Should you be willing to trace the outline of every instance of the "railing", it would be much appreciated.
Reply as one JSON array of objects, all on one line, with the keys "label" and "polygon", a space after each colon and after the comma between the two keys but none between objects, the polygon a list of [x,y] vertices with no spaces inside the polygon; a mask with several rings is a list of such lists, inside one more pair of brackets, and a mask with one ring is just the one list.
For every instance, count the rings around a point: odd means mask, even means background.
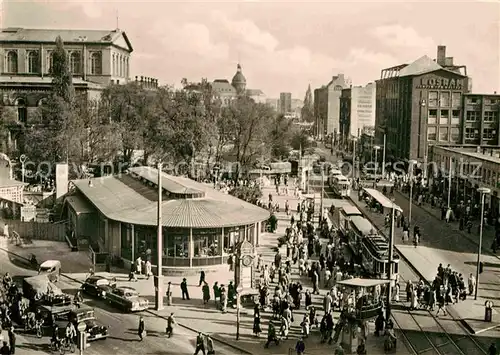
[{"label": "railing", "polygon": [[15,230],[22,238],[27,238],[37,240],[47,240],[63,242],[65,241],[66,233],[66,225],[64,224],[43,223],[35,222],[9,221],[8,223],[11,230]]},{"label": "railing", "polygon": [[228,257],[226,256],[211,256],[207,257],[195,257],[191,258],[192,262],[190,262],[190,258],[186,258],[166,257],[163,258],[163,266],[180,267],[187,267],[191,266],[195,267],[206,266],[213,266],[217,265],[226,264]]},{"label": "railing", "polygon": [[89,255],[93,265],[101,265],[106,264],[109,254],[110,253],[100,252],[95,252],[92,247],[93,246],[89,245]]}]

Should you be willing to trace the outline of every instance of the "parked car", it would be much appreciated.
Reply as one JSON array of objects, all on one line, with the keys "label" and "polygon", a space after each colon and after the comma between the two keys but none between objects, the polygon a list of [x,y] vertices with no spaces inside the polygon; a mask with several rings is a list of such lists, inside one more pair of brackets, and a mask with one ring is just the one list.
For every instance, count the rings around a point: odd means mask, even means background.
[{"label": "parked car", "polygon": [[119,286],[119,287],[112,288],[112,290],[105,296],[109,303],[127,312],[133,312],[142,311],[148,309],[149,303],[147,299],[140,297],[137,291],[133,288],[125,286]]},{"label": "parked car", "polygon": [[61,272],[61,262],[58,260],[47,260],[40,264],[39,271],[39,275],[47,275],[47,276],[51,282],[56,282],[59,280]]},{"label": "parked car", "polygon": [[102,276],[93,275],[87,278],[84,283],[81,287],[82,292],[91,296],[100,298],[105,299],[106,297],[112,290],[116,286],[110,280]]},{"label": "parked car", "polygon": [[86,305],[82,305],[81,307],[73,310],[69,313],[68,318],[74,325],[76,329],[79,324],[83,322],[86,326],[87,340],[92,341],[108,338],[108,327],[101,324],[96,320],[95,313],[94,309]]}]

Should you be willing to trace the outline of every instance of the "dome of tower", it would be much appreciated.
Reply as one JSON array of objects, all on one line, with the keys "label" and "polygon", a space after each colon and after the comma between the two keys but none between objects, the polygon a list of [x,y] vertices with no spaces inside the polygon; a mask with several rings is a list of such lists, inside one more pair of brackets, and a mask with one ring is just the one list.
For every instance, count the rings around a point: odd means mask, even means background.
[{"label": "dome of tower", "polygon": [[232,85],[238,92],[243,91],[245,90],[246,86],[246,79],[242,73],[242,69],[240,64],[238,64],[237,67],[237,71],[235,75],[233,76],[232,81]]}]

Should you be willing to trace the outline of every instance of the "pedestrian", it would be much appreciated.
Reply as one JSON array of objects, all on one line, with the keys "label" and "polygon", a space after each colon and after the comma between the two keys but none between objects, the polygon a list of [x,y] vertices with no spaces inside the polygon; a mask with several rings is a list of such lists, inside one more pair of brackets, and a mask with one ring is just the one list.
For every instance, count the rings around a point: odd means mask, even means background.
[{"label": "pedestrian", "polygon": [[145,263],[145,273],[148,280],[149,280],[149,279],[152,275],[152,266],[150,261],[148,259]]},{"label": "pedestrian", "polygon": [[202,286],[205,282],[205,274],[204,270],[201,270],[200,275],[199,281],[199,285],[198,287]]},{"label": "pedestrian", "polygon": [[180,285],[182,294],[182,300],[190,300],[187,284],[187,282],[186,278],[183,278],[183,280]]},{"label": "pedestrian", "polygon": [[11,327],[8,331],[9,344],[10,348],[10,354],[14,355],[15,354],[16,346],[16,335],[14,332],[14,327]]},{"label": "pedestrian", "polygon": [[140,275],[142,274],[142,260],[140,256],[136,259],[135,265],[135,269],[137,274]]},{"label": "pedestrian", "polygon": [[213,341],[211,337],[207,335],[206,337],[206,341],[207,347],[206,346],[207,351],[207,355],[215,355],[215,353]]},{"label": "pedestrian", "polygon": [[498,353],[495,342],[493,342],[488,349],[488,355],[498,355]]},{"label": "pedestrian", "polygon": [[138,331],[138,335],[140,339],[140,341],[143,341],[146,336],[145,323],[143,318],[142,315],[139,319]]},{"label": "pedestrian", "polygon": [[173,328],[176,323],[174,316],[174,315],[173,311],[170,316],[167,319],[166,335],[170,338],[173,334]]},{"label": "pedestrian", "polygon": [[135,276],[136,269],[136,265],[135,263],[131,263],[129,277],[129,282],[132,281],[137,281],[136,274]]},{"label": "pedestrian", "polygon": [[6,222],[4,225],[3,232],[3,234],[8,240],[9,236],[9,226]]},{"label": "pedestrian", "polygon": [[305,344],[302,337],[297,341],[295,348],[297,355],[301,355],[304,354],[305,350]]},{"label": "pedestrian", "polygon": [[218,299],[220,302],[220,289],[217,281],[216,281],[213,286],[214,299],[216,308],[217,310],[219,307]]},{"label": "pedestrian", "polygon": [[7,342],[5,341],[3,341],[3,345],[0,349],[0,354],[3,355],[10,355],[10,349]]},{"label": "pedestrian", "polygon": [[205,281],[204,284],[202,288],[203,298],[204,304],[207,305],[210,299],[210,288],[209,286]]},{"label": "pedestrian", "polygon": [[206,355],[204,343],[203,335],[200,331],[196,339],[196,348],[194,354],[195,355],[196,355],[201,351],[203,355]]}]

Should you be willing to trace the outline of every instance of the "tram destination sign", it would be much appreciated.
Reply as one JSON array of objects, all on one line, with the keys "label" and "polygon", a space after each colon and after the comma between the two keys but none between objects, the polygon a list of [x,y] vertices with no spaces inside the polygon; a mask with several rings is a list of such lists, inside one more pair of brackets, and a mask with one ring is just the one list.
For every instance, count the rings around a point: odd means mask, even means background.
[{"label": "tram destination sign", "polygon": [[463,79],[458,79],[436,78],[422,78],[416,88],[423,89],[441,89],[445,90],[447,89],[458,90],[462,90],[464,84]]}]

